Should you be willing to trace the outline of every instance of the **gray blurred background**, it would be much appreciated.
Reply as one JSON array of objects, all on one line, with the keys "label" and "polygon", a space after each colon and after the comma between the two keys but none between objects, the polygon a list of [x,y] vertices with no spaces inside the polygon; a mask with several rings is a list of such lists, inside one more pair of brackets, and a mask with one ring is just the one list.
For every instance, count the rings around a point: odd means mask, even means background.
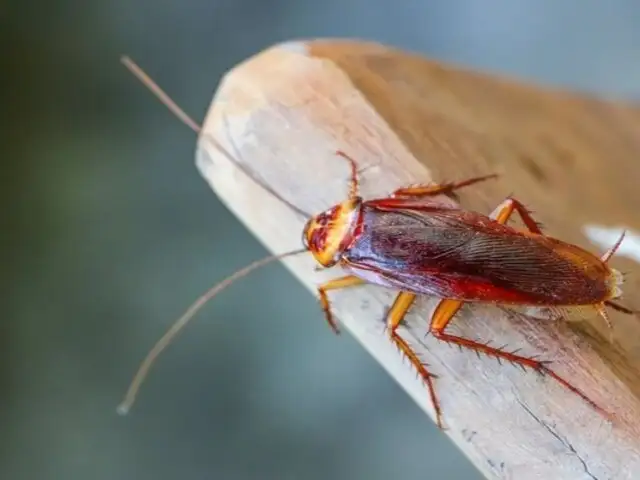
[{"label": "gray blurred background", "polygon": [[194,164],[195,136],[177,121],[118,63],[119,55],[129,53],[196,119],[202,120],[221,75],[239,61],[276,42],[299,37],[330,36],[366,38],[416,50],[436,58],[545,83],[630,98],[640,98],[640,3],[635,0],[426,1],[178,0],[158,2],[135,0],[4,3],[0,11],[3,76],[2,181],[2,279],[4,314],[2,319],[0,479],[283,479],[476,479],[480,475],[350,336],[333,337],[313,297],[276,264],[251,276],[217,298],[164,355],[142,390],[137,406],[127,418],[114,412],[141,358],[169,325],[198,294],[229,273],[266,253],[224,207],[197,174]]}]

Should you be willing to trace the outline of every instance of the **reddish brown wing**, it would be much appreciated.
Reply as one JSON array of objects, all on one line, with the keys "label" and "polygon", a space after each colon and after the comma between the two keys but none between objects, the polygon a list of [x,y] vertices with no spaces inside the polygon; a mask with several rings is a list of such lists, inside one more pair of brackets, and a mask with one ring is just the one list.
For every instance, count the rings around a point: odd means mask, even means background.
[{"label": "reddish brown wing", "polygon": [[363,232],[345,255],[346,267],[371,282],[417,293],[470,301],[491,301],[521,304],[572,305],[592,303],[608,298],[609,269],[598,258],[578,247],[544,236],[523,233],[513,228],[499,224],[487,217],[473,212],[430,206],[411,208],[404,207],[384,209],[365,204],[363,214]]}]

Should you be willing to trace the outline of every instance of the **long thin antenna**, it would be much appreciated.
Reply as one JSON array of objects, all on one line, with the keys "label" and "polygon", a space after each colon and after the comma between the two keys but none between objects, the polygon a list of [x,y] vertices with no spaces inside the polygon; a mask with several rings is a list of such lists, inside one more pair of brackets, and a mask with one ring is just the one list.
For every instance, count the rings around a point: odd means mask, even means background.
[{"label": "long thin antenna", "polygon": [[[187,310],[172,326],[151,350],[141,364],[131,383],[123,401],[118,407],[117,412],[123,415],[127,414],[133,405],[141,385],[158,357],[193,317],[206,303],[231,284],[255,270],[271,262],[295,255],[307,252],[306,248],[277,255],[272,255],[252,263],[228,277],[210,289],[192,304]],[[130,72],[137,78],[183,123],[199,135],[203,136],[214,144],[216,148],[244,173],[255,181],[263,188],[295,211],[308,218],[308,214],[284,199],[270,188],[257,180],[251,172],[237,160],[211,135],[202,134],[202,127],[187,114],[132,60],[127,56],[122,56],[121,61]]]},{"label": "long thin antenna", "polygon": [[[202,132],[202,127],[196,122],[181,108],[171,98],[151,77],[128,56],[122,56],[121,61],[128,70],[137,78],[183,123],[195,132],[214,144],[217,149],[244,173],[272,195],[277,198],[291,209],[307,219],[311,217],[309,214],[285,199],[264,183],[257,180],[255,175],[248,168],[243,165],[237,148],[231,140],[231,147],[236,151],[237,159],[217,140],[210,135]],[[223,118],[228,131],[228,122],[226,117]]]},{"label": "long thin antenna", "polygon": [[176,336],[205,304],[223,290],[251,272],[272,262],[277,260],[307,252],[306,248],[276,255],[272,255],[256,261],[237,271],[210,289],[194,302],[186,311],[170,328],[151,350],[141,364],[132,381],[122,403],[118,406],[117,411],[120,415],[125,415],[129,412],[135,401],[141,385],[153,365],[158,357],[169,345]]},{"label": "long thin antenna", "polygon": [[173,101],[168,94],[167,94],[132,60],[127,56],[121,57],[121,61],[129,71],[141,81],[153,94],[157,96],[162,103],[187,126],[192,129],[195,133],[200,134],[201,130],[201,126],[196,122]]}]

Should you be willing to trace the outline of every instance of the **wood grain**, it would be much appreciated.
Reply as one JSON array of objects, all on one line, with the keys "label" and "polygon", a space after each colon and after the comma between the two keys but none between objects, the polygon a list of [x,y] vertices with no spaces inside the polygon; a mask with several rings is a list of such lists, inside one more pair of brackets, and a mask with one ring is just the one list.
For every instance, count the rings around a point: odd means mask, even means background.
[{"label": "wood grain", "polygon": [[[637,208],[640,203],[640,109],[625,104],[545,89],[448,66],[377,44],[326,40],[288,43],[269,48],[228,72],[216,93],[199,138],[197,164],[203,176],[238,218],[274,253],[300,248],[300,236],[305,219],[263,186],[312,215],[343,199],[347,192],[348,167],[332,152],[341,148],[359,161],[362,172],[362,192],[366,198],[385,195],[398,186],[435,180],[454,180],[498,171],[502,178],[461,191],[461,205],[487,214],[511,192],[532,208],[549,234],[594,250],[582,233],[584,224],[621,225],[640,230]],[[640,325],[637,318],[611,313],[616,332],[612,343],[601,320],[566,323],[541,323],[489,306],[466,307],[451,328],[463,336],[509,346],[554,361],[552,366],[614,415],[609,422],[551,379],[450,347],[424,335],[435,300],[425,298],[413,309],[402,332],[438,376],[436,388],[443,407],[446,433],[488,478],[640,479]],[[433,418],[433,410],[424,387],[384,334],[382,318],[395,293],[373,286],[334,292],[331,299],[338,319]],[[301,256],[284,263],[315,294],[315,285],[341,272],[315,272],[311,256]],[[625,304],[640,309],[638,264],[616,257],[613,265],[631,274],[625,288]],[[242,164],[244,171],[222,154],[213,139],[217,140]]]}]

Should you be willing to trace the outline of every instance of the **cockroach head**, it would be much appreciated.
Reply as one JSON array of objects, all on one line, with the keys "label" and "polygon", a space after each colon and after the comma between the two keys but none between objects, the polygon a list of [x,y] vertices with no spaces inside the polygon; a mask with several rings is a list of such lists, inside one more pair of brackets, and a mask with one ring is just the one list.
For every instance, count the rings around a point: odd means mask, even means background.
[{"label": "cockroach head", "polygon": [[344,251],[349,247],[357,235],[358,226],[360,222],[360,214],[362,201],[361,197],[355,197],[339,204],[309,219],[303,230],[302,241],[305,248],[311,252],[318,263],[327,268],[336,265]]}]

